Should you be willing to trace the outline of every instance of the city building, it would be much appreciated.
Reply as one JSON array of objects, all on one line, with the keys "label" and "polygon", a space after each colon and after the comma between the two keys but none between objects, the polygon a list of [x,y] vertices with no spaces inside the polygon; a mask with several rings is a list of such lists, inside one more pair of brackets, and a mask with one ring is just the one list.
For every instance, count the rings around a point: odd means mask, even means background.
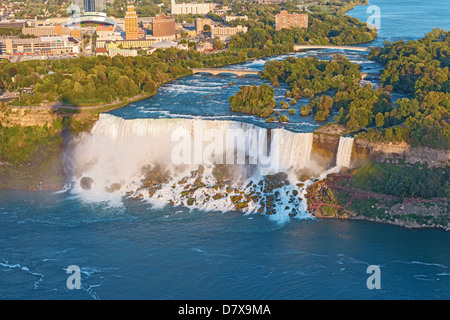
[{"label": "city building", "polygon": [[72,37],[64,36],[58,37],[46,37],[22,39],[18,38],[0,40],[0,54],[15,55],[55,55],[68,53],[69,54],[78,54],[80,45],[78,41]]},{"label": "city building", "polygon": [[188,50],[188,45],[186,44],[177,44],[176,42],[170,41],[163,41],[153,44],[151,47],[147,52],[149,55],[158,49],[160,49],[164,50],[170,48],[177,48],[183,50]]},{"label": "city building", "polygon": [[239,26],[241,25],[234,27],[228,27],[212,26],[211,29],[211,35],[214,39],[214,37],[218,37],[222,40],[230,38],[231,36],[236,34],[240,32],[245,33],[249,30],[246,26]]},{"label": "city building", "polygon": [[106,1],[104,0],[74,0],[72,5],[79,7],[81,13],[82,12],[105,12],[106,10]]},{"label": "city building", "polygon": [[96,48],[95,51],[96,56],[107,56],[108,54],[108,50],[107,52],[106,48]]},{"label": "city building", "polygon": [[127,6],[127,11],[125,17],[125,28],[126,40],[137,40],[139,39],[138,20],[137,15],[134,9],[134,5],[131,5]]},{"label": "city building", "polygon": [[26,21],[24,20],[3,20],[5,21],[0,21],[0,28],[14,28],[21,29],[26,27]]},{"label": "city building", "polygon": [[225,19],[226,22],[228,22],[239,19],[248,20],[248,17],[246,16],[226,16]]},{"label": "city building", "polygon": [[63,26],[69,27],[82,28],[92,28],[103,27],[112,28],[115,30],[122,30],[122,29],[117,22],[107,17],[106,13],[100,12],[89,12],[85,13],[76,15],[72,15],[69,19],[66,18],[64,23],[63,21]]},{"label": "city building", "polygon": [[108,50],[112,48],[125,49],[147,49],[151,47],[154,43],[158,42],[157,39],[144,39],[140,40],[125,40],[111,41],[107,41],[104,45],[104,47]]},{"label": "city building", "polygon": [[275,18],[276,30],[287,29],[294,27],[297,27],[308,28],[308,15],[306,14],[298,14],[296,13],[292,14],[288,14],[286,10],[282,10],[280,13],[275,16]]},{"label": "city building", "polygon": [[212,20],[207,18],[196,18],[195,23],[195,27],[197,34],[201,34],[205,25],[209,25],[211,28],[212,24]]},{"label": "city building", "polygon": [[160,41],[162,42],[157,42],[151,46],[151,48],[158,49],[165,49],[175,47],[175,48],[179,46],[178,45],[176,42],[168,41]]},{"label": "city building", "polygon": [[146,31],[144,29],[140,28],[138,28],[138,39],[145,39],[146,35]]},{"label": "city building", "polygon": [[195,50],[199,52],[204,52],[213,51],[213,44],[211,42],[207,41],[203,41],[196,44]]},{"label": "city building", "polygon": [[174,39],[175,39],[176,30],[175,29],[175,19],[173,18],[167,17],[163,14],[160,14],[154,18],[152,23],[153,35],[155,37],[173,37],[172,41]]},{"label": "city building", "polygon": [[[184,36],[189,37],[193,37],[197,36],[197,32],[196,29],[195,29],[191,27],[184,27],[181,29],[184,33]],[[176,35],[181,37],[181,30],[179,34]]]},{"label": "city building", "polygon": [[53,26],[43,26],[27,28],[22,28],[22,34],[29,35],[33,35],[38,37],[47,36],[66,36],[79,37],[81,36],[80,31],[79,29],[74,29],[66,27],[64,27],[61,25],[57,25]]},{"label": "city building", "polygon": [[185,3],[177,4],[176,5],[175,0],[171,0],[171,13],[176,15],[177,14],[206,14],[211,11],[211,5],[213,4],[205,3]]},{"label": "city building", "polygon": [[101,26],[97,26],[96,28],[96,32],[98,33],[103,32],[110,32],[114,31],[114,26],[112,25],[105,25]]},{"label": "city building", "polygon": [[221,6],[221,7],[216,5],[213,9],[212,11],[214,14],[221,15],[225,14],[231,9],[227,6]]},{"label": "city building", "polygon": [[104,48],[106,47],[106,43],[117,41],[122,41],[124,40],[120,32],[108,31],[103,31],[101,32],[97,32],[96,45],[95,43],[96,48]]},{"label": "city building", "polygon": [[158,42],[169,42],[175,40],[176,36],[157,37],[151,36],[152,35],[148,35],[144,38],[147,40],[154,41],[155,43]]},{"label": "city building", "polygon": [[281,4],[286,2],[286,0],[256,0],[257,3],[262,4]]},{"label": "city building", "polygon": [[113,57],[117,55],[128,56],[129,56],[133,57],[138,55],[138,54],[137,50],[133,49],[124,49],[112,48],[108,50],[110,58],[111,57]]}]

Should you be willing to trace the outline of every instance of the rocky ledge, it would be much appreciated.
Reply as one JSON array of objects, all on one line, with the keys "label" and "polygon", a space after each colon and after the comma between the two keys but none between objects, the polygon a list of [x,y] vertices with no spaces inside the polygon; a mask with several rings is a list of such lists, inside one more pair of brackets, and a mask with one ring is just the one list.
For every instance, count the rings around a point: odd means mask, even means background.
[{"label": "rocky ledge", "polygon": [[335,174],[327,177],[326,179],[318,181],[309,186],[306,193],[308,210],[314,217],[324,218],[363,220],[396,225],[407,228],[438,228],[450,231],[450,199],[434,198],[436,199],[400,199],[397,197],[383,194],[379,194],[350,188],[349,183],[352,176],[343,174]]},{"label": "rocky ledge", "polygon": [[[216,165],[212,168],[206,169],[200,164],[196,170],[191,170],[189,175],[178,175],[157,165],[153,166],[147,166],[142,169],[143,177],[140,187],[126,192],[126,197],[134,199],[145,199],[154,200],[174,206],[183,206],[223,210],[235,210],[243,212],[256,212],[270,215],[277,214],[281,211],[287,212],[291,216],[297,215],[301,206],[302,198],[300,194],[305,187],[302,183],[295,185],[290,182],[287,174],[283,172],[265,176],[259,180],[249,178],[252,174],[252,170],[240,171],[241,175],[237,175],[236,165]],[[93,181],[90,177],[83,177],[80,182],[80,186],[85,190],[89,190]],[[120,183],[113,183],[104,190],[109,193],[119,191],[122,187]]]},{"label": "rocky ledge", "polygon": [[[413,147],[405,142],[394,144],[396,143],[369,142],[368,140],[355,138],[352,153],[352,167],[358,167],[368,161],[383,162],[390,158],[395,161],[402,160],[408,163],[427,163],[429,167],[442,167],[450,165],[450,150],[435,149],[424,147]],[[311,159],[326,168],[332,167],[336,162],[336,156],[339,143],[339,139],[343,130],[339,125],[321,127],[314,132]]]}]

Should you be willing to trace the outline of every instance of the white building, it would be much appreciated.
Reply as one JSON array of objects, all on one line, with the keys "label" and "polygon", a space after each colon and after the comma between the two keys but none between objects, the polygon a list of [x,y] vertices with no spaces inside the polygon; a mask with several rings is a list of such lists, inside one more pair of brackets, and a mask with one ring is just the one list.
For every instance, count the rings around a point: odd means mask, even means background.
[{"label": "white building", "polygon": [[248,20],[248,17],[246,16],[226,16],[225,19],[226,22],[228,22],[239,19]]},{"label": "white building", "polygon": [[237,27],[229,27],[221,26],[223,27],[217,26],[211,26],[211,35],[213,38],[217,36],[218,37],[222,40],[225,40],[230,38],[231,36],[241,32],[242,33],[247,33],[248,29],[246,26],[242,26],[238,25]]},{"label": "white building", "polygon": [[211,11],[211,4],[207,3],[185,3],[177,4],[176,5],[175,0],[171,0],[171,13],[175,15],[178,14],[206,14]]},{"label": "white building", "polygon": [[0,41],[0,54],[4,54],[12,56],[15,55],[56,55],[70,53],[78,55],[80,43],[72,37],[66,36],[60,36],[58,37],[51,37],[29,38],[24,39],[16,38],[8,38]]},{"label": "white building", "polygon": [[129,56],[133,57],[138,55],[138,51],[134,49],[124,49],[113,48],[109,49],[109,56],[112,57],[117,56],[115,55]]},{"label": "white building", "polygon": [[99,48],[105,48],[107,42],[112,42],[117,41],[124,40],[124,38],[121,34],[120,32],[108,31],[104,31],[100,32],[97,32],[98,38],[97,36],[96,43],[96,47]]}]

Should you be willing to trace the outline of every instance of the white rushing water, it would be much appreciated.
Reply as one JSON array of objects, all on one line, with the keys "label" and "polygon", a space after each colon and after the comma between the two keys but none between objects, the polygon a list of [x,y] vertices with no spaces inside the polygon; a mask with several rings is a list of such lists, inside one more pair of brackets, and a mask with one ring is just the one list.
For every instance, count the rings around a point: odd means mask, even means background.
[{"label": "white rushing water", "polygon": [[340,137],[337,155],[336,161],[336,165],[338,168],[345,167],[350,168],[352,150],[353,146],[354,138],[352,137]]},{"label": "white rushing water", "polygon": [[307,168],[310,164],[310,158],[312,146],[313,138],[313,133],[297,133],[281,129],[279,129],[280,133],[279,149],[280,161],[281,164],[284,169],[289,169],[294,167]]},{"label": "white rushing water", "polygon": [[[297,170],[310,169],[316,166],[311,160],[313,133],[296,133],[281,129],[266,129],[242,122],[195,119],[136,119],[128,120],[108,114],[101,114],[99,120],[89,134],[85,134],[77,143],[70,158],[70,166],[73,171],[73,193],[77,194],[87,201],[107,201],[114,205],[121,205],[125,195],[145,199],[155,205],[163,206],[168,204],[183,205],[190,199],[189,206],[209,210],[229,211],[235,209],[236,201],[231,199],[232,195],[258,194],[259,200],[247,202],[243,212],[257,212],[265,202],[270,201],[277,214],[272,218],[285,222],[293,212],[300,217],[307,216],[306,211],[305,190],[312,180],[298,186]],[[353,139],[341,138],[337,157],[339,166],[349,166]],[[223,184],[218,188],[217,174],[216,169],[218,164],[233,165],[227,172],[224,181],[233,176],[233,183]],[[264,180],[267,174],[272,175],[284,171],[287,184],[282,183],[273,188],[270,182]],[[161,168],[160,172],[165,172],[167,179],[148,177],[144,169]],[[157,188],[143,188],[143,181],[156,179]],[[226,190],[227,197],[217,197]],[[201,174],[196,173],[200,165],[203,168]],[[267,187],[272,188],[267,196]],[[230,192],[231,186],[236,191]]]}]

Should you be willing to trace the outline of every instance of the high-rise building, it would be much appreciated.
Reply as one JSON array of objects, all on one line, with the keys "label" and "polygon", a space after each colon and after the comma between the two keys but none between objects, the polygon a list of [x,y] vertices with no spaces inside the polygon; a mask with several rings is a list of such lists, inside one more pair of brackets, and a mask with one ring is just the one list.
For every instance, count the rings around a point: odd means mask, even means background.
[{"label": "high-rise building", "polygon": [[175,19],[173,18],[167,17],[163,14],[160,14],[154,18],[153,21],[153,36],[156,37],[164,37],[173,36],[175,39]]},{"label": "high-rise building", "polygon": [[211,28],[212,24],[212,20],[207,18],[196,18],[195,23],[195,27],[197,34],[201,34],[205,25],[209,25]]},{"label": "high-rise building", "polygon": [[73,5],[77,6],[80,8],[80,12],[105,12],[106,8],[106,0],[73,0]]},{"label": "high-rise building", "polygon": [[95,0],[84,0],[83,3],[84,10],[87,12],[94,12],[95,10]]},{"label": "high-rise building", "polygon": [[125,28],[126,40],[137,40],[139,39],[138,20],[137,15],[134,9],[134,5],[131,5],[127,6],[127,11],[125,17]]},{"label": "high-rise building", "polygon": [[280,13],[275,16],[276,30],[287,29],[294,27],[297,27],[308,28],[308,15],[306,14],[299,14],[295,13],[293,14],[288,14],[286,10],[282,10]]}]

